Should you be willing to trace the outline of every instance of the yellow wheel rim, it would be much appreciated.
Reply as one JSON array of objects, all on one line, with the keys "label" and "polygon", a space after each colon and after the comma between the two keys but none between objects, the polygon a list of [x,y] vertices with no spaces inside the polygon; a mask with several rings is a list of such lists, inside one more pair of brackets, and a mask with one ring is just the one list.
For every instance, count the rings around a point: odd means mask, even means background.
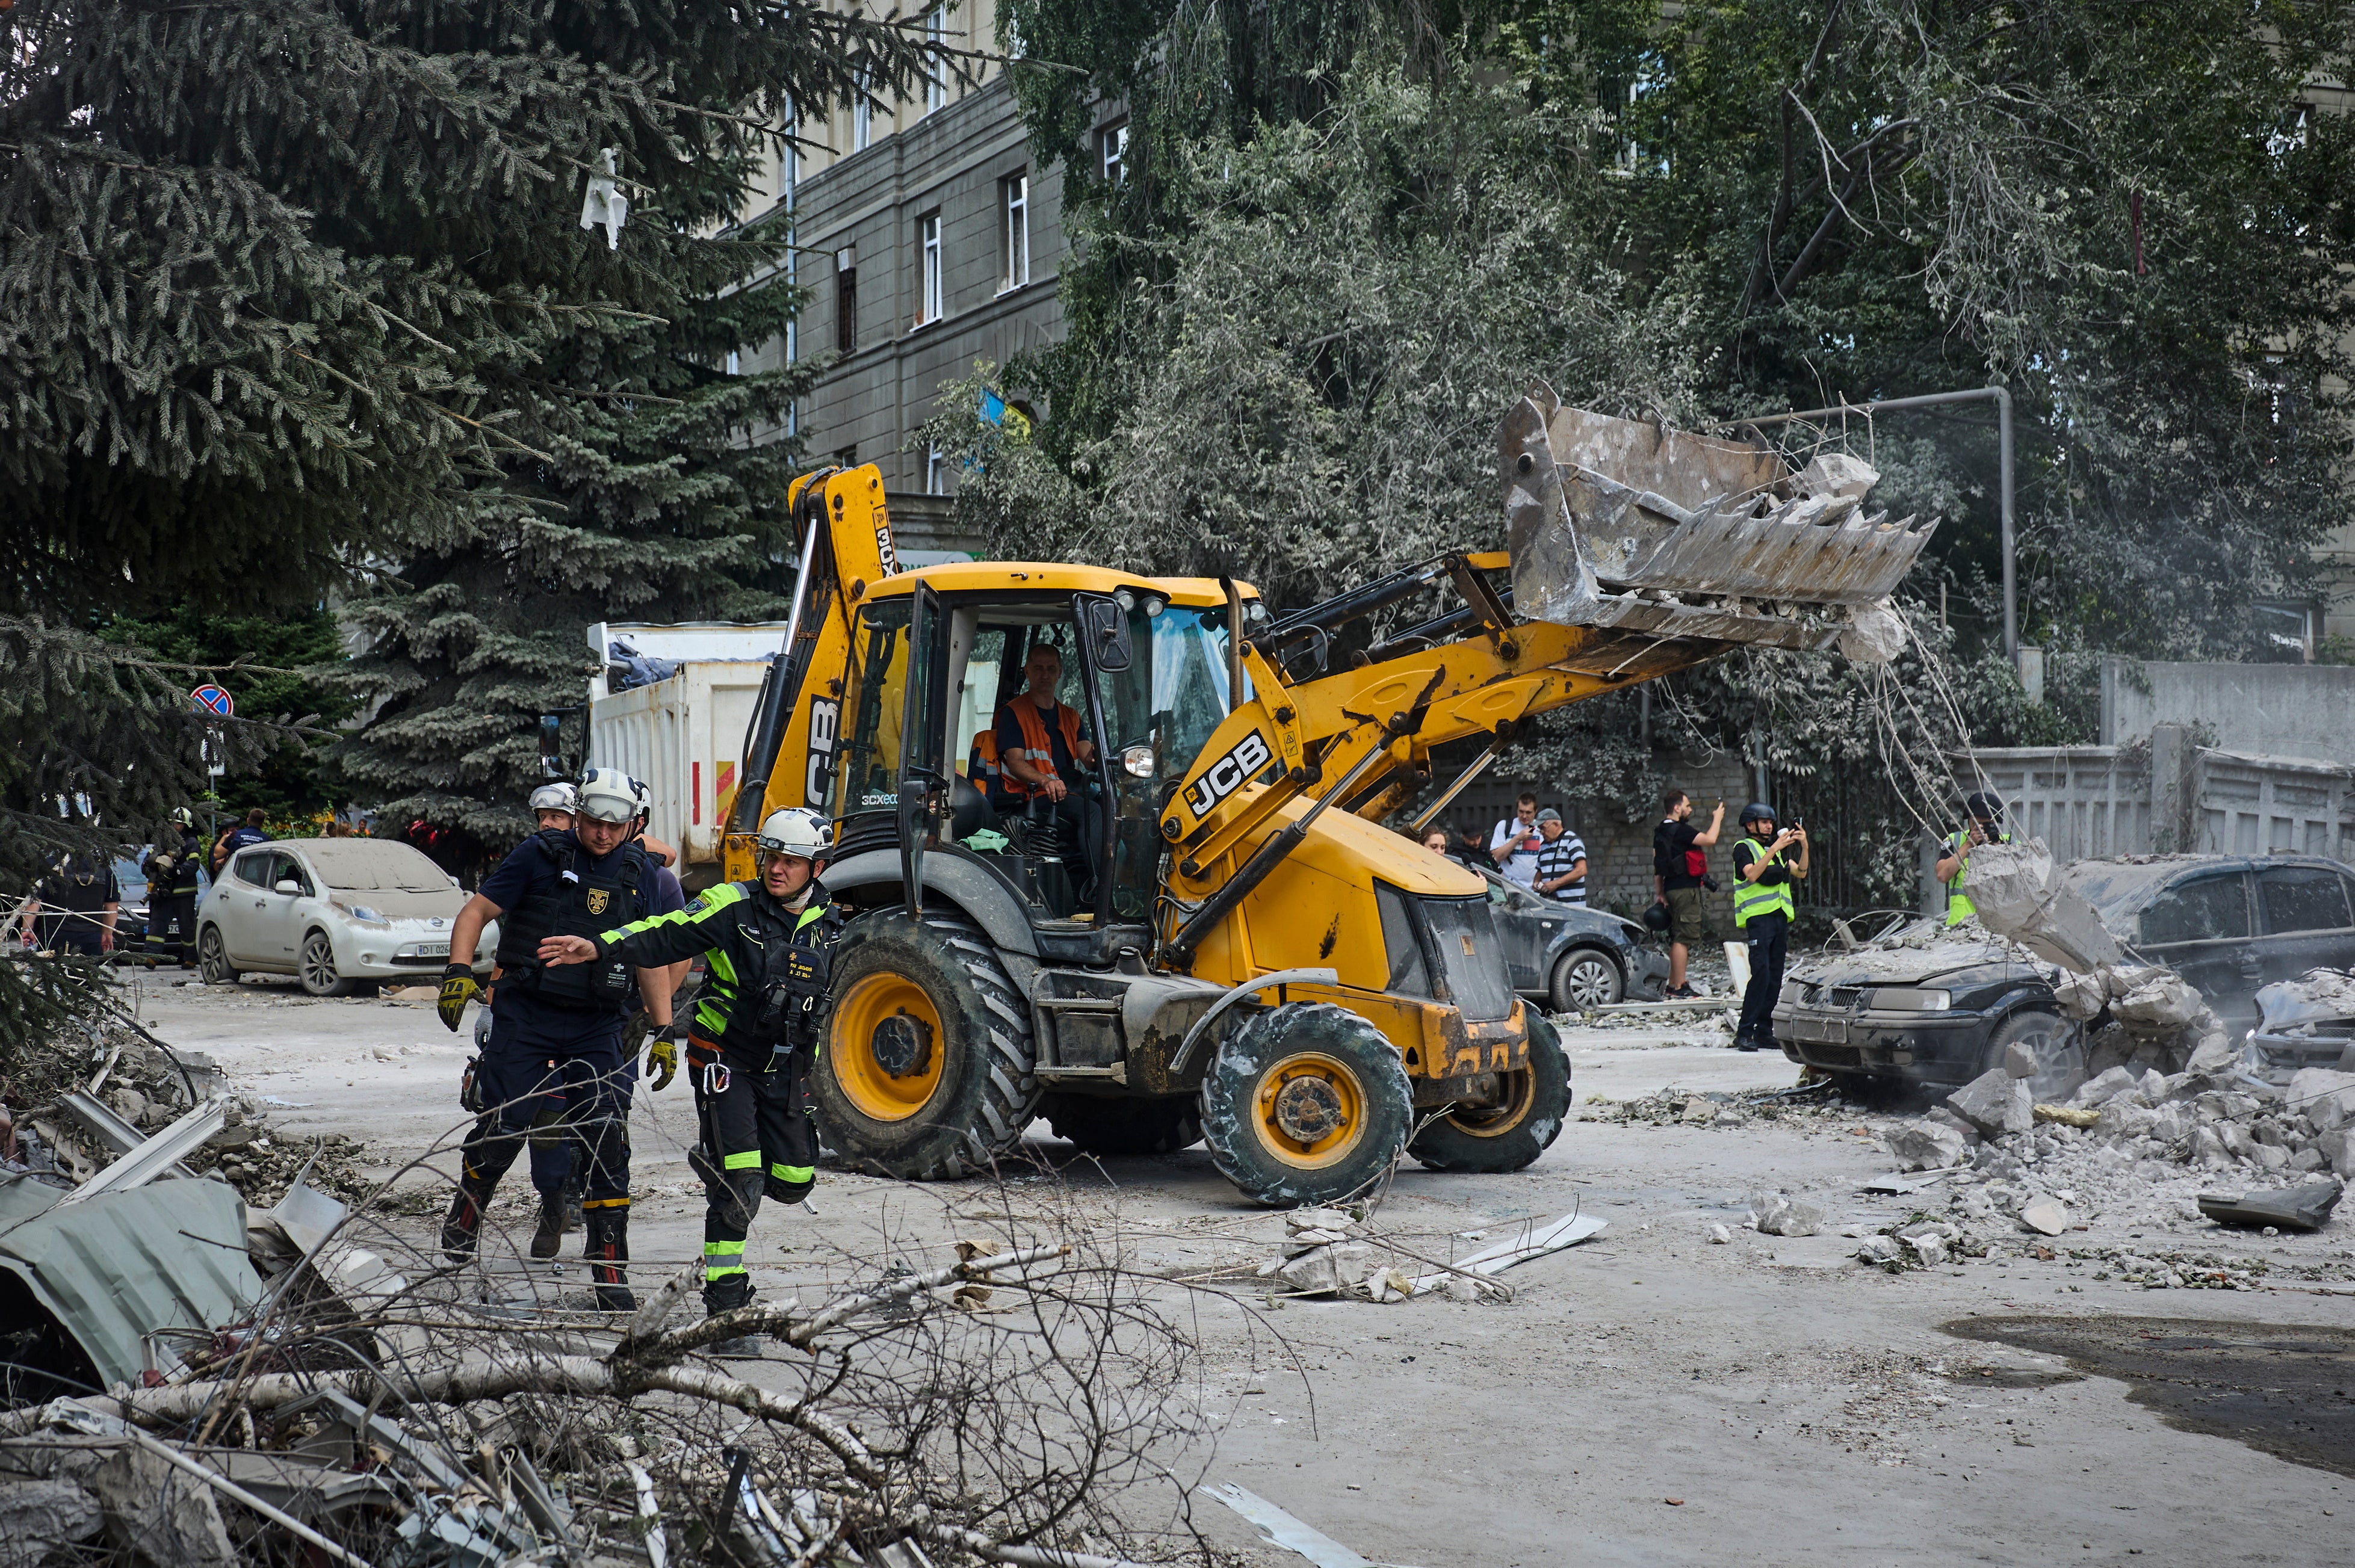
[{"label": "yellow wheel rim", "polygon": [[827,1053],[837,1081],[853,1106],[865,1116],[881,1122],[900,1122],[913,1117],[930,1102],[943,1075],[943,1037],[939,1012],[924,989],[904,977],[888,972],[868,975],[856,981],[836,1004]]},{"label": "yellow wheel rim", "polygon": [[1339,1059],[1319,1053],[1300,1053],[1276,1060],[1261,1076],[1254,1097],[1252,1124],[1263,1147],[1281,1162],[1303,1170],[1319,1169],[1346,1159],[1364,1135],[1368,1096],[1354,1069]]},{"label": "yellow wheel rim", "polygon": [[1501,1138],[1518,1129],[1528,1118],[1536,1097],[1536,1072],[1529,1070],[1501,1075],[1499,1104],[1488,1107],[1459,1107],[1449,1114],[1446,1121],[1466,1135],[1478,1138]]}]

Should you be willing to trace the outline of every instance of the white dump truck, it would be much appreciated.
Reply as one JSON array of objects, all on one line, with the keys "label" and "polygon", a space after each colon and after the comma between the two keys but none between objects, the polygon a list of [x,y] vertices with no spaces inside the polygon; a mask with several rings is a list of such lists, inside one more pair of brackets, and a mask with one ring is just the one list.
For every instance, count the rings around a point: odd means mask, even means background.
[{"label": "white dump truck", "polygon": [[588,641],[605,664],[589,683],[588,766],[616,767],[648,784],[652,794],[651,834],[679,847],[683,860],[677,872],[690,893],[720,879],[720,832],[734,800],[747,736],[771,658],[783,644],[786,623],[696,622],[673,624],[601,622],[587,628]]}]

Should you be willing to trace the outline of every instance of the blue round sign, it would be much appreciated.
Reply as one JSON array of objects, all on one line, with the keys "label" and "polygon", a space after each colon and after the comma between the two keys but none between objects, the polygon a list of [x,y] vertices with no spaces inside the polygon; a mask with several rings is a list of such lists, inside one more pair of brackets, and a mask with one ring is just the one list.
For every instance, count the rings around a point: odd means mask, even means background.
[{"label": "blue round sign", "polygon": [[208,683],[196,688],[191,694],[197,704],[222,717],[232,716],[234,705],[229,694],[218,684]]}]

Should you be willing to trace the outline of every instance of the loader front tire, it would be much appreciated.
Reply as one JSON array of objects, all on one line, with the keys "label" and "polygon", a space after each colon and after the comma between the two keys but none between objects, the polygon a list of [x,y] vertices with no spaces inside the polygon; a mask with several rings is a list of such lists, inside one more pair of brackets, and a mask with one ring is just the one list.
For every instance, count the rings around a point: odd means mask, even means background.
[{"label": "loader front tire", "polygon": [[1099,1158],[1122,1158],[1167,1155],[1189,1147],[1202,1139],[1198,1103],[1195,1098],[1112,1098],[1056,1092],[1042,1098],[1038,1115],[1050,1123],[1054,1135],[1075,1145],[1082,1153]]},{"label": "loader front tire", "polygon": [[810,1084],[822,1139],[853,1167],[908,1180],[956,1179],[984,1169],[1018,1138],[1039,1099],[1030,1012],[982,930],[963,919],[928,914],[919,922],[897,909],[853,920],[836,948],[830,991],[833,1001]]},{"label": "loader front tire", "polygon": [[1412,1125],[1412,1093],[1399,1051],[1370,1022],[1336,1004],[1291,1002],[1257,1015],[1228,1039],[1203,1080],[1199,1093],[1202,1134],[1215,1167],[1250,1200],[1268,1207],[1312,1206],[1341,1201],[1372,1185],[1394,1164]]},{"label": "loader front tire", "polygon": [[1487,1173],[1510,1172],[1529,1166],[1554,1141],[1568,1116],[1571,1101],[1570,1067],[1555,1028],[1529,1008],[1529,1066],[1523,1072],[1503,1075],[1502,1091],[1495,1107],[1453,1108],[1416,1134],[1409,1150],[1423,1165],[1434,1171]]}]

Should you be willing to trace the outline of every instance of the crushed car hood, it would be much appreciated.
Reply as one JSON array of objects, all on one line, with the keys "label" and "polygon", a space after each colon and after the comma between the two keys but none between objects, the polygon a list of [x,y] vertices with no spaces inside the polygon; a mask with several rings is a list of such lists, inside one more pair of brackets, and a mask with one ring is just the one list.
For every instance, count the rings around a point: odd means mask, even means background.
[{"label": "crushed car hood", "polygon": [[2270,1033],[2289,1033],[2315,1024],[2355,1020],[2355,973],[2318,968],[2296,980],[2275,982],[2257,991],[2254,999],[2261,1013],[2260,1031]]},{"label": "crushed car hood", "polygon": [[1812,986],[1904,985],[1953,977],[1967,971],[2017,969],[2043,975],[2050,968],[2019,946],[1972,927],[1950,933],[1944,927],[1923,922],[1849,953],[1831,955],[1795,970],[1794,978]]}]

